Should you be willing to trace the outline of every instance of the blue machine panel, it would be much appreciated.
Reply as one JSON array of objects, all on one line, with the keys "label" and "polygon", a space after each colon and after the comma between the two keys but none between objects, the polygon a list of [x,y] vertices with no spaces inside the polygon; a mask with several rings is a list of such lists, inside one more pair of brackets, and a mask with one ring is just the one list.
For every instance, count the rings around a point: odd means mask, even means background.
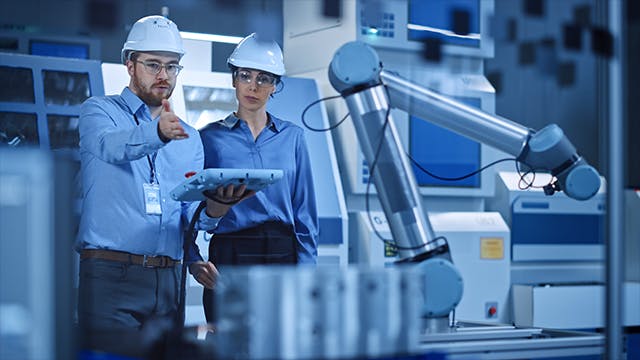
[{"label": "blue machine panel", "polygon": [[[421,167],[438,176],[452,178],[463,176],[477,170],[481,167],[481,148],[480,144],[465,137],[416,117],[410,116],[410,131],[409,152],[411,156]],[[414,173],[419,186],[481,187],[480,175],[476,175],[462,180],[452,181],[441,180],[428,175],[412,163]],[[480,108],[481,103],[479,98],[467,98],[455,97],[466,104]]]},{"label": "blue machine panel", "polygon": [[603,189],[591,199],[583,201],[572,199],[561,193],[550,196],[545,195],[541,188],[522,189],[519,181],[520,175],[514,172],[500,172],[497,179],[495,197],[487,202],[489,210],[499,211],[511,229],[512,257],[513,262],[553,262],[600,261],[604,259],[605,208],[605,194]]},{"label": "blue machine panel", "polygon": [[562,245],[603,245],[604,233],[604,214],[534,214],[530,213],[514,212],[512,215],[511,230],[517,237],[516,244],[537,244],[541,245],[545,244]]}]

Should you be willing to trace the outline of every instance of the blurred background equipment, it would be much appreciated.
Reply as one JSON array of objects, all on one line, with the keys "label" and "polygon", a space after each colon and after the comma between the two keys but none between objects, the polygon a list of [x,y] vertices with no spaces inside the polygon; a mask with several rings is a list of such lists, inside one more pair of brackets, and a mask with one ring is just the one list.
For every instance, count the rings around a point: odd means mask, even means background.
[{"label": "blurred background equipment", "polygon": [[0,146],[0,232],[0,323],[0,359],[62,359],[75,357],[77,351],[74,329],[75,302],[73,260],[71,249],[77,226],[73,206],[73,194],[70,186],[75,172],[72,160],[61,156],[54,156],[47,151],[31,148],[15,149]]}]

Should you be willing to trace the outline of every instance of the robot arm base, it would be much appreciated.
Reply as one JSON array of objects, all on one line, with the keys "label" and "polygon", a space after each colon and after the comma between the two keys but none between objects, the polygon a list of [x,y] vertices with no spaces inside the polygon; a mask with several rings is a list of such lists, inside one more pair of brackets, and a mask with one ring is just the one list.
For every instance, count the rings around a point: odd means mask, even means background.
[{"label": "robot arm base", "polygon": [[423,317],[428,318],[438,318],[447,316],[459,303],[462,297],[463,289],[463,281],[459,271],[455,268],[451,262],[441,258],[433,258],[422,262],[417,265],[419,271],[424,274],[424,292]]}]

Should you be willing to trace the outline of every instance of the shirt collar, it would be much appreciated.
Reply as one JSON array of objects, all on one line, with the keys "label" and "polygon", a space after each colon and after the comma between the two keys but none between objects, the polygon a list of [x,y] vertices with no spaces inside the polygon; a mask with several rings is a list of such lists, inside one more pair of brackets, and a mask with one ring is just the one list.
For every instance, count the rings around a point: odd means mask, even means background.
[{"label": "shirt collar", "polygon": [[143,101],[127,87],[122,90],[121,96],[133,114],[135,114],[146,106]]},{"label": "shirt collar", "polygon": [[[267,128],[275,132],[280,132],[282,125],[282,120],[281,120],[274,116],[269,113],[267,113],[270,120]],[[230,113],[225,119],[221,120],[224,126],[230,129],[234,127],[238,123],[240,119],[234,113]]]}]

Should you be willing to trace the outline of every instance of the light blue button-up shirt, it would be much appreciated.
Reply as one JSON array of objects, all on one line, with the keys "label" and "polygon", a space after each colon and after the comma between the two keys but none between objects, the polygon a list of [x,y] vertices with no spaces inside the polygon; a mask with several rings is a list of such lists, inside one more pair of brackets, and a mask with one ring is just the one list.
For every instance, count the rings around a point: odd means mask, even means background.
[{"label": "light blue button-up shirt", "polygon": [[219,223],[215,233],[227,233],[249,228],[268,221],[279,221],[293,226],[298,242],[297,249],[298,263],[316,263],[317,254],[318,220],[314,187],[308,152],[304,138],[303,129],[290,122],[281,120],[269,114],[270,123],[258,136],[255,140],[246,122],[231,114],[225,119],[211,124],[200,130],[205,153],[205,168],[238,168],[281,169],[285,172],[282,179],[259,192],[255,195],[233,206]]},{"label": "light blue button-up shirt", "polygon": [[[177,260],[182,259],[183,247],[183,231],[199,203],[184,203],[173,200],[170,196],[170,191],[184,180],[187,172],[202,170],[204,158],[202,143],[197,130],[182,122],[185,131],[189,134],[189,138],[165,143],[159,138],[157,127],[159,117],[152,120],[149,108],[128,87],[120,95],[90,98],[82,105],[79,123],[83,200],[80,224],[76,245],[78,251],[84,248],[117,250],[142,255],[165,255]],[[160,190],[161,215],[146,214],[143,185],[151,181],[150,159],[154,164],[155,178]],[[198,229],[214,229],[219,219],[208,217],[202,210]],[[199,251],[195,248],[190,250],[187,262],[199,259]]]}]

